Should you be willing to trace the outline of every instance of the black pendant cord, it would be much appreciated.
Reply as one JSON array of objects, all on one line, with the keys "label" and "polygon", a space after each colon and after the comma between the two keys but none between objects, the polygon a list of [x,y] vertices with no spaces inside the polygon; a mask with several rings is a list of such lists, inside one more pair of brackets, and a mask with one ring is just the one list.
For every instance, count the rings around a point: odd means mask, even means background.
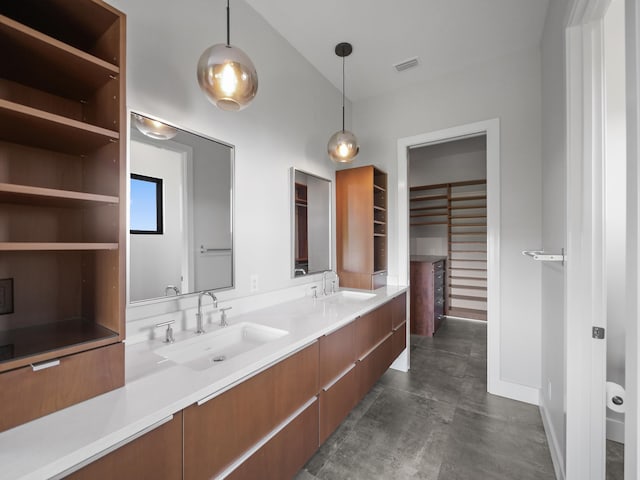
[{"label": "black pendant cord", "polygon": [[342,60],[343,58],[342,87],[342,130],[344,133],[345,129],[345,58],[343,55]]},{"label": "black pendant cord", "polygon": [[227,45],[229,48],[230,44],[230,15],[229,0],[227,0],[227,14],[226,18],[227,24]]}]

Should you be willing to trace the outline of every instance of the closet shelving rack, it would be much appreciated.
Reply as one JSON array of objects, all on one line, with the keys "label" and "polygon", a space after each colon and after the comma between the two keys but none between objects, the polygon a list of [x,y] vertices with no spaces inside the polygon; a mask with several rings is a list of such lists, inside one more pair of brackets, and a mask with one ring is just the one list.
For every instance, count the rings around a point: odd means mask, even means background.
[{"label": "closet shelving rack", "polygon": [[[125,81],[125,15],[101,0],[24,0],[0,4],[0,43],[3,47],[3,61],[0,70],[0,268],[0,277],[13,291],[2,290],[14,308],[0,311],[0,400],[1,430],[124,384],[122,341],[124,337],[125,199],[126,176],[124,130],[126,123]],[[36,381],[29,376],[37,374],[49,380]],[[19,395],[35,400],[20,403]],[[38,396],[48,400],[36,402]]]},{"label": "closet shelving rack", "polygon": [[486,179],[410,187],[410,224],[412,228],[430,228],[430,236],[446,237],[448,247],[447,262],[447,300],[446,315],[486,320],[487,290],[487,240]]}]

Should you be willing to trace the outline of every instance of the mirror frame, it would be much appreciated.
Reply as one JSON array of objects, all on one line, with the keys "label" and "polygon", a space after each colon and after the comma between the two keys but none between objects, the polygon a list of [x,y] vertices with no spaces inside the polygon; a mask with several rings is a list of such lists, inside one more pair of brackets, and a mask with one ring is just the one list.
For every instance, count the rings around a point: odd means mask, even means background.
[{"label": "mirror frame", "polygon": [[328,218],[329,229],[327,235],[327,239],[329,247],[328,252],[329,267],[325,270],[333,270],[333,258],[334,254],[333,237],[333,205],[334,183],[331,179],[291,166],[289,182],[290,186],[289,206],[290,204],[290,273],[292,279],[299,279],[323,272],[323,270],[312,272],[307,272],[305,275],[295,276],[295,269],[296,262],[295,255],[295,243],[296,239],[295,218],[296,213],[295,202],[295,194],[296,172],[298,172],[329,183]]},{"label": "mirror frame", "polygon": [[[139,110],[127,108],[126,165],[125,186],[126,196],[125,215],[126,221],[124,234],[126,238],[125,270],[126,274],[126,310],[147,305],[174,302],[196,295],[203,291],[211,290],[217,292],[232,290],[236,288],[236,241],[234,233],[235,227],[235,146],[231,143],[220,140],[192,129],[185,128],[154,115],[149,114]],[[131,277],[130,212],[130,184],[129,180],[131,175],[131,139],[132,117],[134,113],[163,123],[167,125],[228,147],[230,151],[230,215],[231,253],[231,285],[227,287],[195,291],[172,296],[163,296],[131,302]]]}]

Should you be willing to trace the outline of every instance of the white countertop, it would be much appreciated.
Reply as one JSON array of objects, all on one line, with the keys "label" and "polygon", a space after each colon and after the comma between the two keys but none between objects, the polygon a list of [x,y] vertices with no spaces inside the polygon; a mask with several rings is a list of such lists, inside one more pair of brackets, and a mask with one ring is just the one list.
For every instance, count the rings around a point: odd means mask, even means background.
[{"label": "white countertop", "polygon": [[[59,478],[63,473],[168,418],[173,414],[207,397],[221,393],[231,385],[300,349],[321,336],[337,329],[405,291],[405,287],[386,286],[373,292],[375,296],[370,299],[331,301],[306,297],[230,318],[229,325],[246,321],[286,330],[289,334],[203,370],[197,370],[165,360],[153,352],[165,344],[159,339],[126,346],[126,386],[4,432],[0,433],[0,452],[1,478],[6,479],[42,479]],[[176,342],[194,336],[192,331],[176,333]],[[207,325],[207,333],[223,327]]]}]

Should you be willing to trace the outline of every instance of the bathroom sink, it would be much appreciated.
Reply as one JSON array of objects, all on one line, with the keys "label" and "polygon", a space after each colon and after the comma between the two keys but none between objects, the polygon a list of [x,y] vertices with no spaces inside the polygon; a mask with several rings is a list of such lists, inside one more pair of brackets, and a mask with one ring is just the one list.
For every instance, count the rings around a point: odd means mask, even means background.
[{"label": "bathroom sink", "polygon": [[322,300],[326,302],[343,304],[344,303],[348,303],[359,302],[367,300],[376,296],[374,293],[356,291],[348,290],[341,290],[326,297],[321,297]]},{"label": "bathroom sink", "polygon": [[288,331],[248,322],[221,328],[213,332],[198,336],[159,348],[154,352],[167,359],[180,364],[185,364],[190,367],[198,370],[202,370],[250,351],[262,345],[287,335]]}]

